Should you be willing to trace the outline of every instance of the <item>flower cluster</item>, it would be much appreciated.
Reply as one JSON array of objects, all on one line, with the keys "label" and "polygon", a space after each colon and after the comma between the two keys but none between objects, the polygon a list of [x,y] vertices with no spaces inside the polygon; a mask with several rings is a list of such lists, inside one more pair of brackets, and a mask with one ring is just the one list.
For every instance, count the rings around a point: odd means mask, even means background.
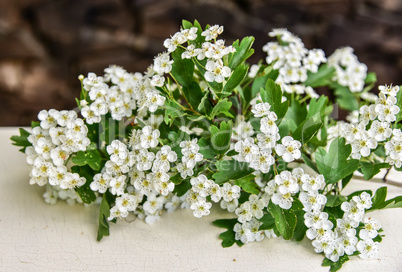
[{"label": "flower cluster", "polygon": [[58,111],[53,109],[48,111],[43,110],[37,115],[40,121],[40,125],[33,128],[33,129],[27,140],[33,145],[26,148],[27,159],[27,163],[32,166],[30,174],[30,184],[37,184],[42,186],[48,183],[53,186],[58,186],[62,189],[71,189],[82,186],[86,181],[85,177],[81,177],[76,173],[72,173],[65,165],[69,159],[71,154],[80,151],[85,151],[90,143],[88,136],[87,138],[88,129],[83,120],[77,117],[77,113],[73,111]]},{"label": "flower cluster", "polygon": [[267,53],[266,62],[269,64],[273,64],[273,68],[279,70],[279,75],[275,82],[280,84],[284,91],[288,93],[306,94],[312,97],[316,97],[318,96],[312,88],[302,84],[308,79],[308,72],[316,73],[320,64],[326,62],[327,60],[324,53],[321,49],[314,49],[310,50],[306,49],[301,39],[285,29],[275,29],[267,34],[271,37],[276,37],[278,41],[269,42],[261,49]]},{"label": "flower cluster", "polygon": [[[239,245],[278,236],[299,241],[306,237],[311,240],[315,252],[323,254],[333,270],[337,270],[352,254],[367,258],[376,257],[382,229],[379,222],[365,215],[371,210],[400,207],[400,197],[385,201],[386,187],[381,188],[375,193],[357,192],[345,197],[341,193],[356,170],[362,172],[367,180],[383,169],[402,167],[402,140],[399,86],[379,86],[379,96],[367,93],[375,78],[348,48],[338,50],[327,60],[321,49],[307,50],[300,39],[285,29],[276,29],[268,34],[278,40],[267,44],[262,48],[267,53],[266,64],[249,65],[246,61],[252,54],[253,37],[247,37],[228,46],[219,37],[224,27],[215,25],[202,28],[199,24],[183,21],[183,28],[164,42],[165,51],[156,56],[145,73],[130,73],[118,66],[109,66],[102,77],[93,73],[79,77],[82,87],[77,111],[42,110],[30,133],[20,128],[20,136],[12,136],[15,145],[21,146],[31,167],[30,184],[46,185],[45,201],[54,204],[60,198],[70,203],[99,204],[99,221],[98,240],[109,234],[109,223],[133,215],[152,224],[165,212],[187,207],[195,218],[210,215],[213,204],[233,214],[234,219],[217,219],[214,224],[227,229],[220,237],[224,246]],[[314,90],[315,85],[333,89],[338,105],[360,110],[350,113],[347,122],[332,120],[333,103],[326,96],[318,97]],[[299,167],[304,162],[310,169]]]},{"label": "flower cluster", "polygon": [[328,65],[335,68],[336,74],[334,78],[339,84],[343,86],[347,86],[352,93],[360,92],[363,90],[367,73],[367,66],[363,63],[359,63],[357,56],[353,52],[353,48],[349,47],[345,47],[336,50],[328,59]]},{"label": "flower cluster", "polygon": [[392,129],[392,123],[396,121],[396,116],[401,109],[396,105],[397,101],[396,97],[399,90],[399,86],[391,86],[381,85],[379,87],[380,93],[374,104],[360,106],[357,118],[352,119],[352,123],[339,122],[336,127],[332,127],[330,131],[331,137],[341,136],[345,138],[347,142],[352,146],[352,152],[351,157],[358,160],[362,157],[368,157],[377,147],[379,143],[384,145],[387,157],[384,161],[399,168],[402,162],[401,141],[402,131],[398,128]]}]

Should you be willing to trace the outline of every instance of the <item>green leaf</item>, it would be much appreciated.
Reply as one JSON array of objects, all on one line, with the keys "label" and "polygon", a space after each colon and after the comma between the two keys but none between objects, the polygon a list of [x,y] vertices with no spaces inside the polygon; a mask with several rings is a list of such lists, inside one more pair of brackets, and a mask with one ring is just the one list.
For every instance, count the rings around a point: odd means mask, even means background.
[{"label": "green leaf", "polygon": [[[322,120],[325,116],[326,115],[325,110],[329,100],[327,96],[319,96],[321,97],[317,100],[316,98],[313,98],[310,100],[308,112],[306,118],[309,118],[315,116],[318,112],[318,115],[319,113]],[[327,113],[330,114],[331,112]]]},{"label": "green leaf", "polygon": [[[185,85],[183,85],[182,90],[183,94],[188,102],[192,109],[197,110],[198,110],[200,103],[204,97],[204,96],[200,87],[198,83],[194,81],[190,81]],[[210,104],[211,103],[204,103],[203,106],[203,111],[200,112],[210,112],[211,108],[212,108]]]},{"label": "green leaf", "polygon": [[248,163],[244,162],[239,162],[235,160],[224,160],[216,162],[216,166],[218,171],[217,173],[213,174],[213,178],[217,184],[221,184],[230,180],[236,180],[244,177],[254,172],[254,169],[252,169],[248,167]]},{"label": "green leaf", "polygon": [[189,86],[192,81],[193,77],[194,69],[194,64],[192,60],[190,59],[182,59],[181,56],[184,51],[184,49],[180,48],[178,48],[173,52],[171,54],[174,61],[172,65],[172,68],[171,73],[176,81],[182,85],[183,86]]},{"label": "green leaf", "polygon": [[222,247],[229,247],[233,245],[235,242],[238,246],[242,246],[243,244],[242,242],[235,239],[235,233],[233,229],[235,224],[238,223],[237,219],[235,218],[233,219],[219,219],[212,222],[214,225],[219,227],[228,229],[227,231],[220,234],[219,237],[222,241]]},{"label": "green leaf", "polygon": [[337,262],[333,262],[327,258],[325,258],[322,264],[322,266],[330,266],[330,271],[333,272],[340,270],[342,266],[345,262],[349,260],[349,257],[346,255],[342,255],[344,256],[340,256],[339,260]]},{"label": "green leaf", "polygon": [[222,93],[228,95],[232,94],[234,89],[240,84],[247,74],[248,70],[248,66],[244,65],[246,64],[241,64],[235,69],[230,77],[227,81],[223,88]]},{"label": "green leaf", "polygon": [[342,190],[345,188],[352,178],[353,177],[353,173],[348,176],[342,179]]},{"label": "green leaf", "polygon": [[262,218],[258,219],[259,221],[263,223],[259,228],[259,230],[267,230],[272,229],[276,227],[275,224],[275,218],[269,213],[265,213]]},{"label": "green leaf", "polygon": [[297,221],[295,213],[290,209],[289,210],[283,209],[276,205],[271,202],[270,202],[268,206],[268,209],[271,214],[275,219],[275,224],[278,230],[285,240],[289,240],[293,236]]},{"label": "green leaf", "polygon": [[295,140],[299,140],[301,143],[303,145],[310,141],[318,132],[323,125],[323,124],[319,119],[312,117],[310,117],[302,122],[297,128],[292,135]]},{"label": "green leaf", "polygon": [[237,185],[242,188],[245,192],[258,195],[260,192],[259,187],[254,181],[255,175],[251,174],[249,175],[239,179],[235,180],[235,185]]},{"label": "green leaf", "polygon": [[365,180],[369,180],[373,178],[376,174],[380,173],[381,169],[392,167],[387,163],[380,163],[378,164],[370,162],[366,162],[360,161],[361,169],[362,172]]},{"label": "green leaf", "polygon": [[300,104],[300,102],[296,100],[292,100],[288,110],[285,117],[287,119],[294,121],[297,127],[298,126],[307,119],[307,106],[304,104]]},{"label": "green leaf", "polygon": [[[402,90],[401,90],[399,91],[398,92],[396,97],[397,99],[397,104],[396,104],[400,109],[402,109]],[[402,110],[401,110],[400,110],[396,116],[396,120],[395,123],[400,123],[398,122],[402,121]]]},{"label": "green leaf", "polygon": [[326,184],[331,184],[335,183],[351,174],[359,168],[359,161],[354,159],[348,160],[348,158],[351,153],[351,146],[345,144],[345,139],[337,137],[333,140],[331,144],[328,152],[326,152],[324,148],[318,148],[315,155],[315,159],[320,173],[324,175]]},{"label": "green leaf", "polygon": [[296,241],[301,241],[304,239],[306,232],[308,229],[304,223],[304,216],[305,212],[301,210],[296,210],[295,213],[297,221],[296,226],[294,232],[294,234],[292,238]]},{"label": "green leaf", "polygon": [[185,112],[182,111],[180,106],[175,103],[171,100],[168,100],[165,104],[165,113],[164,120],[165,124],[169,124],[171,126],[176,118],[179,118],[185,116]]},{"label": "green leaf", "polygon": [[239,40],[237,40],[233,43],[233,47],[237,50],[229,55],[229,68],[233,70],[234,69],[235,69],[242,63],[247,59],[254,53],[254,49],[251,48],[252,45],[254,41],[254,37],[250,36],[251,37],[246,37],[242,39],[242,40],[239,45]]},{"label": "green leaf", "polygon": [[343,196],[337,195],[327,195],[327,201],[325,206],[328,207],[335,207],[341,205],[342,203],[347,201],[347,198]]},{"label": "green leaf", "polygon": [[271,109],[270,110],[275,112],[276,113],[279,120],[284,117],[288,109],[288,101],[282,102],[282,92],[280,86],[273,81],[272,79],[268,79],[265,88],[260,90],[261,96],[263,102],[267,102],[271,105]]},{"label": "green leaf", "polygon": [[369,209],[368,210],[372,211],[374,210],[381,209],[383,208],[385,204],[385,200],[387,195],[387,187],[382,187],[378,189],[377,190],[375,194],[372,199],[372,207]]},{"label": "green leaf", "polygon": [[199,153],[201,153],[203,155],[204,159],[211,159],[215,158],[216,154],[213,149],[209,140],[205,138],[201,138],[198,142],[198,144],[200,148]]},{"label": "green leaf", "polygon": [[78,173],[79,175],[80,176],[85,178],[86,179],[86,183],[82,186],[75,189],[76,193],[77,192],[81,199],[84,203],[89,204],[95,201],[96,200],[96,196],[94,192],[90,187],[91,182],[92,184],[94,174],[93,170],[88,166],[83,166],[81,167],[77,166],[73,166],[72,169],[73,173]]},{"label": "green leaf", "polygon": [[358,110],[359,108],[358,102],[354,96],[348,88],[340,85],[335,85],[337,86],[335,90],[336,102],[341,108],[351,111]]},{"label": "green leaf", "polygon": [[368,84],[376,83],[377,82],[377,78],[376,73],[372,72],[368,72],[366,77],[365,79],[365,83]]},{"label": "green leaf", "polygon": [[183,196],[192,186],[189,180],[189,178],[183,180],[180,184],[176,185],[173,191],[173,193],[177,195],[179,197]]},{"label": "green leaf", "polygon": [[97,239],[99,241],[105,236],[109,236],[109,225],[108,218],[110,215],[110,203],[109,203],[107,198],[107,194],[104,194],[100,205],[99,216],[99,221]]},{"label": "green leaf", "polygon": [[335,73],[335,69],[332,67],[328,67],[328,64],[324,64],[319,67],[318,72],[314,73],[308,72],[308,77],[306,81],[305,80],[304,85],[313,87],[313,88],[327,85],[333,77]]},{"label": "green leaf", "polygon": [[86,151],[80,151],[73,157],[72,158],[72,162],[79,166],[89,165],[93,170],[100,170],[102,158],[100,152],[97,150],[90,150]]},{"label": "green leaf", "polygon": [[319,171],[316,164],[306,155],[308,154],[302,153],[301,155],[303,160],[306,164],[309,167],[313,170],[318,173]]},{"label": "green leaf", "polygon": [[229,111],[232,106],[232,102],[228,101],[228,99],[226,98],[217,103],[213,108],[211,113],[210,114],[210,118],[211,120],[215,118],[214,117],[220,114],[223,114],[228,117],[233,118],[234,118],[232,114]]},{"label": "green leaf", "polygon": [[216,154],[224,154],[230,148],[230,144],[233,124],[231,120],[227,122],[224,121],[220,123],[220,127],[219,128],[214,125],[210,125],[211,139],[211,145]]},{"label": "green leaf", "polygon": [[13,136],[9,139],[14,142],[12,143],[13,145],[22,147],[23,148],[19,149],[20,152],[25,153],[26,147],[31,146],[33,145],[28,141],[28,137],[30,134],[29,132],[22,128],[19,128],[19,130],[20,136]]}]

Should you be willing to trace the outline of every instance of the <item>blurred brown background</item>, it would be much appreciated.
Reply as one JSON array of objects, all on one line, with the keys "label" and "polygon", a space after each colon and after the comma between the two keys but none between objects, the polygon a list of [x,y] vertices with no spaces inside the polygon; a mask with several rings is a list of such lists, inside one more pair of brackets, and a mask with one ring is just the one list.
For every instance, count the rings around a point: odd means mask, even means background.
[{"label": "blurred brown background", "polygon": [[252,63],[265,56],[260,48],[268,41],[267,32],[274,27],[286,27],[302,38],[307,48],[322,47],[328,56],[337,48],[343,46],[353,46],[360,61],[366,63],[370,70],[378,73],[379,84],[392,83],[402,85],[402,0],[396,0],[258,0],[65,0],[0,0],[0,126],[28,125],[41,109],[71,109],[75,107],[74,97],[79,95],[80,87],[76,76],[90,72],[102,74],[104,68],[112,64],[120,65],[132,72],[143,72],[152,61],[153,57],[164,50],[162,44],[165,39],[178,30],[182,19],[192,20],[197,19],[202,24],[220,24],[225,26],[224,38],[229,42],[247,35],[256,36],[256,53],[251,60]]}]

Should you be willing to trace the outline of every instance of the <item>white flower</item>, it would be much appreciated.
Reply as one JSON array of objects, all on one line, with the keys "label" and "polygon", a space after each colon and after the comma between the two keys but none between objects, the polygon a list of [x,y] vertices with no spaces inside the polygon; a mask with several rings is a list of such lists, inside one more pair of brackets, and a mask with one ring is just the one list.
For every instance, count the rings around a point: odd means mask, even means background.
[{"label": "white flower", "polygon": [[345,253],[348,255],[351,255],[356,251],[356,247],[355,247],[358,241],[357,237],[354,236],[350,237],[344,235],[340,238],[342,245],[343,243]]},{"label": "white flower", "polygon": [[189,29],[183,29],[180,31],[183,36],[188,40],[195,40],[197,37],[198,28],[196,27],[192,27]]},{"label": "white flower", "polygon": [[155,154],[151,152],[149,152],[145,149],[141,149],[139,152],[139,154],[137,156],[137,169],[140,171],[145,171],[151,169],[153,160],[154,160],[155,156]]},{"label": "white flower", "polygon": [[256,170],[260,170],[263,173],[268,173],[270,169],[270,166],[274,164],[275,162],[275,160],[273,156],[272,155],[272,151],[269,149],[267,149],[263,151],[260,151],[258,155],[255,155],[250,163],[250,167]]},{"label": "white flower", "polygon": [[329,252],[325,254],[326,258],[330,259],[333,262],[337,262],[341,256],[343,256],[345,252],[344,247],[342,243],[339,239],[335,240],[334,240],[332,244],[333,249],[332,252],[329,253]]},{"label": "white flower", "polygon": [[210,209],[212,206],[211,202],[199,201],[194,203],[189,207],[193,210],[193,215],[198,218],[201,218],[202,216],[206,216],[210,214]]},{"label": "white flower", "polygon": [[372,204],[371,196],[370,194],[366,192],[362,192],[359,197],[358,195],[352,197],[353,202],[355,202],[358,208],[361,209],[367,209],[371,208]]},{"label": "white flower", "polygon": [[151,83],[152,86],[162,87],[164,85],[165,79],[163,76],[158,75],[154,75],[152,78]]},{"label": "white flower", "polygon": [[260,199],[257,195],[253,194],[249,196],[249,200],[248,202],[250,205],[250,209],[253,217],[257,219],[259,219],[263,217],[263,209],[265,206],[265,205],[264,201]]},{"label": "white flower", "polygon": [[110,181],[112,177],[109,174],[105,173],[103,174],[99,173],[95,175],[91,184],[90,185],[91,190],[93,191],[97,191],[100,193],[105,193],[109,186]]},{"label": "white flower", "polygon": [[223,198],[220,203],[220,207],[223,209],[225,209],[230,212],[233,213],[238,206],[239,205],[238,200],[239,199],[233,199],[230,201],[225,201]]},{"label": "white flower", "polygon": [[163,106],[165,102],[166,98],[158,94],[158,92],[154,91],[150,92],[146,93],[147,101],[145,105],[149,106],[148,107],[150,112],[155,112],[159,106]]},{"label": "white flower", "polygon": [[324,177],[323,175],[319,175],[315,177],[313,177],[307,174],[303,174],[301,177],[302,187],[303,190],[308,192],[320,190],[325,181],[324,182]]},{"label": "white flower", "polygon": [[257,135],[258,145],[261,151],[262,150],[269,150],[275,147],[276,143],[280,138],[280,137],[279,133],[269,134],[264,133],[260,133],[258,134]]},{"label": "white flower", "polygon": [[40,111],[38,115],[38,119],[41,121],[40,124],[41,128],[46,129],[48,129],[52,127],[56,127],[57,125],[57,120],[55,117],[57,113],[57,111],[53,109],[51,109],[48,111],[44,110]]},{"label": "white flower", "polygon": [[359,159],[360,159],[360,156],[366,157],[370,155],[371,151],[371,149],[375,149],[377,146],[377,141],[374,139],[369,137],[368,133],[366,132],[365,132],[361,134],[361,139],[355,141],[351,143],[352,147],[352,158]]},{"label": "white flower", "polygon": [[374,241],[370,239],[365,239],[367,240],[361,240],[357,243],[356,248],[360,253],[359,257],[363,258],[361,259],[376,258],[378,255],[379,247],[379,243]]},{"label": "white flower", "polygon": [[49,184],[53,186],[57,185],[58,186],[63,182],[65,181],[67,173],[67,169],[64,165],[53,168],[49,175]]},{"label": "white flower", "polygon": [[262,117],[266,115],[269,115],[270,111],[268,110],[272,107],[271,106],[270,104],[265,102],[266,103],[259,103],[253,106],[252,110],[251,111],[254,115],[256,117]]},{"label": "white flower", "polygon": [[157,152],[155,160],[153,164],[153,167],[156,167],[162,171],[166,172],[169,171],[171,162],[175,162],[177,160],[177,156],[176,152],[172,151],[170,146],[166,145],[164,145],[159,152]]},{"label": "white flower", "polygon": [[356,228],[358,227],[359,223],[353,220],[346,218],[342,218],[344,219],[338,219],[336,220],[337,224],[337,228],[344,236],[349,237],[355,237],[356,233]]},{"label": "white flower", "polygon": [[220,35],[223,31],[223,26],[216,25],[212,25],[214,26],[211,26],[200,34],[203,36],[205,36],[205,40],[208,41],[214,39],[216,39],[218,35]]},{"label": "white flower", "polygon": [[50,153],[50,156],[54,164],[54,165],[59,166],[63,165],[65,161],[69,158],[69,153],[63,150],[59,147],[52,149]]},{"label": "white flower", "polygon": [[174,183],[170,182],[169,183],[169,178],[170,178],[168,174],[163,172],[155,172],[157,173],[153,173],[152,178],[154,189],[159,193],[164,196],[167,196],[170,191],[171,193],[174,189]]},{"label": "white flower", "polygon": [[187,178],[188,176],[192,176],[194,174],[193,169],[194,168],[188,168],[186,163],[178,163],[177,165],[177,169],[183,179]]},{"label": "white flower", "polygon": [[172,52],[176,50],[177,46],[178,46],[186,41],[186,37],[180,32],[176,32],[172,37],[165,40],[163,44],[168,50],[168,52]]},{"label": "white flower", "polygon": [[67,110],[63,110],[63,111],[56,112],[54,113],[54,117],[56,120],[59,126],[64,127],[66,126],[67,122],[73,120],[77,118],[77,114],[76,112],[72,110],[68,111]]},{"label": "white flower", "polygon": [[359,237],[364,240],[368,239],[372,238],[371,239],[375,238],[378,234],[378,230],[382,227],[381,226],[380,222],[374,219],[369,217],[365,217],[362,222],[364,223],[364,229],[360,230]]},{"label": "white flower", "polygon": [[221,199],[223,195],[223,193],[221,187],[219,185],[212,182],[212,184],[209,188],[208,194],[211,196],[211,200],[215,202],[219,202]]},{"label": "white flower", "polygon": [[151,126],[146,126],[142,128],[142,133],[140,137],[141,141],[141,147],[144,148],[153,148],[157,146],[158,144],[158,139],[160,135],[160,133],[158,129],[153,130]]},{"label": "white flower", "polygon": [[222,186],[223,199],[228,202],[232,201],[234,199],[238,199],[240,196],[240,187],[236,185],[233,185],[233,186],[228,183],[224,183],[223,188]]},{"label": "white flower", "polygon": [[207,81],[211,82],[215,81],[218,83],[222,83],[225,79],[231,75],[231,71],[229,67],[225,66],[223,66],[223,63],[221,59],[219,59],[215,61],[209,60],[207,63],[205,67],[207,71],[206,71],[204,76]]},{"label": "white flower", "polygon": [[50,138],[46,137],[42,137],[37,140],[36,145],[34,145],[34,148],[37,154],[41,155],[42,157],[46,159],[50,159],[51,157],[51,152],[55,147]]},{"label": "white flower", "polygon": [[260,131],[266,134],[271,134],[275,135],[278,133],[279,129],[276,124],[277,119],[278,119],[276,114],[273,112],[269,112],[266,117],[263,117],[260,121]]},{"label": "white flower", "polygon": [[208,180],[208,179],[205,175],[201,174],[197,177],[195,177],[191,178],[190,182],[192,186],[193,191],[197,193],[201,196],[203,197],[207,197],[209,194],[209,190],[212,186],[214,183],[213,184],[212,180]]},{"label": "white flower", "polygon": [[116,206],[115,206],[110,209],[110,216],[108,218],[109,222],[110,221],[117,218],[117,219],[121,219],[127,217],[128,215],[128,211],[122,211]]},{"label": "white flower", "polygon": [[185,148],[181,150],[183,155],[182,160],[182,162],[185,163],[187,168],[191,168],[192,169],[195,167],[196,163],[202,161],[203,159],[203,155],[200,153],[194,152],[192,148],[186,149]]},{"label": "white flower", "polygon": [[319,211],[325,204],[327,200],[325,196],[316,192],[312,191],[308,193],[304,192],[300,192],[299,198],[302,203],[304,206],[304,210],[307,211]]},{"label": "white flower", "polygon": [[110,188],[110,192],[114,195],[120,196],[123,195],[126,185],[125,179],[126,181],[126,177],[125,175],[121,175],[120,177],[114,178],[111,179],[109,184]]},{"label": "white flower", "polygon": [[128,155],[128,150],[126,145],[118,140],[113,140],[110,145],[109,144],[106,148],[107,151],[110,156],[110,160],[116,163],[118,163],[124,161]]},{"label": "white flower", "polygon": [[134,181],[134,185],[135,189],[139,191],[140,193],[148,196],[154,193],[155,192],[154,187],[152,180],[153,179],[153,175],[154,174],[150,173],[145,176],[146,177],[142,176],[142,177],[137,179]]},{"label": "white flower", "polygon": [[86,182],[86,180],[84,177],[80,177],[79,175],[80,174],[67,172],[66,175],[65,179],[63,179],[60,183],[60,188],[63,189],[72,189],[83,186]]},{"label": "white flower", "polygon": [[375,108],[376,113],[377,112],[379,120],[385,122],[394,122],[396,119],[396,114],[398,114],[400,110],[400,108],[396,105],[389,105],[377,104]]},{"label": "white flower", "polygon": [[252,128],[251,122],[245,122],[245,119],[243,115],[238,115],[236,118],[235,127],[234,125],[232,137],[235,140],[242,140],[252,136],[254,133],[253,126]]},{"label": "white flower", "polygon": [[344,214],[344,218],[347,218],[354,221],[359,222],[362,220],[364,213],[364,209],[358,207],[356,202],[354,202],[353,200],[349,202],[345,202],[341,204],[341,209],[345,212]]},{"label": "white flower", "polygon": [[254,241],[254,238],[252,233],[249,227],[249,224],[244,224],[236,223],[234,226],[233,230],[235,233],[235,238],[236,240],[240,240],[242,243],[246,244],[246,243]]},{"label": "white flower", "polygon": [[239,153],[236,157],[237,160],[241,162],[244,161],[249,163],[253,160],[254,156],[258,155],[259,154],[259,150],[258,146],[254,144],[254,139],[250,137],[249,137],[244,140],[240,141],[238,141],[235,145],[235,151]]},{"label": "white flower", "polygon": [[377,88],[379,89],[381,93],[391,96],[396,97],[398,92],[399,92],[399,87],[398,85],[394,86],[393,87],[392,84],[390,86],[386,85],[381,85]]},{"label": "white flower", "polygon": [[332,231],[328,231],[323,235],[316,238],[312,243],[312,244],[314,247],[314,251],[317,253],[322,253],[320,252],[328,253],[332,252],[334,248],[333,245],[334,235]]},{"label": "white flower", "polygon": [[385,151],[387,156],[386,160],[389,164],[394,165],[399,169],[402,165],[402,141],[396,140],[394,135],[390,141],[386,142],[385,147]]},{"label": "white flower", "polygon": [[158,75],[168,74],[172,69],[173,60],[170,60],[170,55],[167,53],[160,53],[154,60],[154,64],[153,68]]},{"label": "white flower", "polygon": [[275,147],[276,152],[279,156],[283,156],[282,157],[285,162],[290,162],[300,158],[301,157],[301,153],[299,149],[301,147],[301,143],[299,141],[295,140],[290,136],[285,136],[282,140],[282,144],[277,144]]},{"label": "white flower", "polygon": [[377,116],[377,114],[375,110],[375,105],[369,105],[371,106],[363,105],[359,110],[359,122],[364,123],[362,124],[367,125],[370,121],[374,120]]},{"label": "white flower", "polygon": [[321,236],[322,237],[325,236],[325,235],[327,231],[331,231],[333,227],[333,223],[331,221],[327,220],[323,220],[318,224],[315,225],[318,227],[312,227],[307,230],[306,235],[310,240],[316,239],[318,237],[319,240]]},{"label": "white flower", "polygon": [[240,205],[240,207],[235,210],[236,215],[238,216],[238,220],[240,223],[244,223],[251,220],[251,219],[253,215],[251,211],[251,207],[250,202],[247,201]]},{"label": "white flower", "polygon": [[293,199],[291,193],[290,194],[289,192],[284,194],[278,193],[274,193],[274,194],[271,199],[272,203],[273,203],[284,209],[290,209],[292,205]]},{"label": "white flower", "polygon": [[187,46],[186,51],[183,52],[181,56],[183,60],[184,59],[190,59],[199,55],[202,51],[202,49],[198,48],[196,48],[194,44],[190,44],[192,45]]},{"label": "white flower", "polygon": [[311,228],[319,229],[324,223],[328,221],[328,214],[324,212],[318,211],[312,211],[310,212],[306,212],[304,215],[304,222],[306,226],[306,227]]},{"label": "white flower", "polygon": [[122,212],[134,211],[136,209],[138,200],[136,196],[131,194],[124,193],[124,194],[116,198],[116,207]]}]

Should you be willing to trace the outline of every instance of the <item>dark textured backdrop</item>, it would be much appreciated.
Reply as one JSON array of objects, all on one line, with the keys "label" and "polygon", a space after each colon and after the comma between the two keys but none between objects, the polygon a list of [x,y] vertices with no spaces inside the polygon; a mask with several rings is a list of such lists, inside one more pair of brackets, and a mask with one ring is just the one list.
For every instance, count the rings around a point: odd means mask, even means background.
[{"label": "dark textured backdrop", "polygon": [[92,71],[101,75],[104,68],[111,64],[121,65],[131,72],[144,71],[156,54],[164,50],[162,41],[178,30],[182,19],[192,20],[197,19],[202,24],[220,24],[225,26],[224,38],[229,42],[247,35],[256,36],[255,53],[252,62],[264,57],[261,47],[269,40],[266,33],[274,27],[286,27],[302,38],[308,48],[322,47],[329,56],[335,48],[348,45],[354,47],[359,60],[367,64],[370,70],[378,74],[379,83],[402,84],[402,0],[273,0],[269,1],[257,0],[98,0],[0,0],[0,126],[28,125],[40,109],[72,109],[75,105],[74,99],[79,93],[79,83],[77,76]]}]

